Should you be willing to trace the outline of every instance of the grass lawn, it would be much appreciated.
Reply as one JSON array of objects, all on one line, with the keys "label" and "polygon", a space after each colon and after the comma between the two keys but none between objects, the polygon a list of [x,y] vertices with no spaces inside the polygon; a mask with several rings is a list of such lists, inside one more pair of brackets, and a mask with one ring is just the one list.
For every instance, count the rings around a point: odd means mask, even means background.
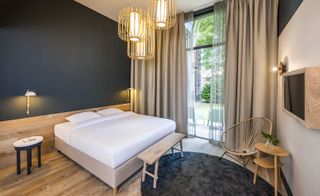
[{"label": "grass lawn", "polygon": [[[201,125],[206,126],[209,118],[210,104],[211,103],[207,103],[197,102],[195,104],[195,116],[197,125]],[[214,104],[213,106],[214,108],[214,112],[216,113],[217,111],[217,114],[219,109],[218,105]],[[217,116],[214,120],[218,121],[218,117]]]}]

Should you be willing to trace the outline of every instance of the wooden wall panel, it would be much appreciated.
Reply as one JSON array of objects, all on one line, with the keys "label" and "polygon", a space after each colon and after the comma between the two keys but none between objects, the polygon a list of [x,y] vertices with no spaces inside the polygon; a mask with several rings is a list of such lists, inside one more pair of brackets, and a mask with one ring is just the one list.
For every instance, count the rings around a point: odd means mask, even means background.
[{"label": "wooden wall panel", "polygon": [[[73,114],[85,111],[96,111],[108,108],[118,108],[125,111],[130,111],[130,104],[122,104],[120,105],[115,105],[83,110],[62,113],[28,118],[13,120],[4,121],[0,121],[0,169],[11,165],[15,164],[16,158],[15,149],[14,151],[13,142],[19,139],[31,136],[38,135],[43,136],[44,140],[42,146],[42,154],[53,152],[55,150],[54,145],[54,125],[66,122],[65,118]],[[25,153],[23,153],[21,158],[23,162],[25,159]],[[34,157],[37,153],[33,153]]]},{"label": "wooden wall panel", "polygon": [[306,94],[305,98],[306,102],[305,114],[306,120],[306,127],[309,128],[316,129],[320,129],[320,86],[319,88],[320,82],[320,67],[308,67],[310,68],[306,68],[305,82],[306,90]]},{"label": "wooden wall panel", "polygon": [[300,95],[305,97],[305,116],[304,120],[298,117],[294,114],[288,111],[283,107],[283,111],[284,111],[291,116],[305,125],[306,128],[315,129],[320,129],[320,87],[319,89],[320,81],[320,66],[316,66],[318,67],[309,67],[293,71],[283,74],[283,77],[292,76],[300,74],[305,74],[305,95]]}]

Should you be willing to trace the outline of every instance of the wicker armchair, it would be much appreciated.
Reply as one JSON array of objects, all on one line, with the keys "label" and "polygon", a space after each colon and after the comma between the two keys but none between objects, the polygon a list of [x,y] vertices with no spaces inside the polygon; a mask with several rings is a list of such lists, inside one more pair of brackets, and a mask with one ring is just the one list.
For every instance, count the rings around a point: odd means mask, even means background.
[{"label": "wicker armchair", "polygon": [[[272,130],[272,122],[265,118],[252,118],[245,121],[239,123],[232,126],[222,133],[221,137],[220,142],[221,147],[225,150],[224,154],[219,158],[222,159],[224,155],[228,154],[239,156],[242,160],[243,166],[246,166],[252,156],[257,152],[253,145],[265,142],[265,140],[262,136],[261,131],[266,132],[271,134]],[[246,161],[247,156],[250,158]]]}]

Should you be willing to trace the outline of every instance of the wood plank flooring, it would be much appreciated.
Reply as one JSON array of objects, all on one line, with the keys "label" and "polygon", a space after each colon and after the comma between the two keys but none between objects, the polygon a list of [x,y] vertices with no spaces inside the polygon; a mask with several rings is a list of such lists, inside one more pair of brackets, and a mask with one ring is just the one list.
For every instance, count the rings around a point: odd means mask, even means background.
[{"label": "wood plank flooring", "polygon": [[[11,167],[1,170],[0,181],[0,195],[11,195],[9,196],[16,195],[56,195],[113,195],[111,188],[65,156],[57,152],[53,152],[43,156],[43,164],[41,168],[34,167],[31,174],[28,176],[25,169],[22,170],[22,174],[19,176],[16,175],[16,167]],[[135,194],[133,190],[128,187],[124,184],[125,189],[121,189],[121,187],[118,195],[140,195],[140,193]],[[130,182],[131,186],[139,187],[140,179],[136,175]],[[133,182],[132,180],[136,180],[138,182]],[[36,165],[35,161],[32,165]],[[25,164],[21,166],[25,168]]]},{"label": "wood plank flooring", "polygon": [[[43,164],[41,168],[37,168],[36,159],[34,160],[32,172],[28,177],[26,170],[26,165],[22,164],[22,174],[19,176],[16,175],[16,167],[13,166],[0,170],[0,196],[17,196],[21,195],[25,196],[32,195],[32,196],[43,195],[47,196],[64,195],[68,196],[75,195],[113,195],[111,188],[100,180],[88,172],[80,166],[59,152],[56,151],[42,156]],[[207,141],[198,139],[186,139],[184,142],[184,147],[186,151],[193,151],[206,153],[219,156],[223,152],[221,149],[210,144]],[[140,196],[140,180],[141,174],[138,172],[120,187],[117,195],[126,196]],[[272,181],[272,175],[265,174],[268,180],[268,175]],[[283,193],[281,194],[285,195],[287,194]]]}]

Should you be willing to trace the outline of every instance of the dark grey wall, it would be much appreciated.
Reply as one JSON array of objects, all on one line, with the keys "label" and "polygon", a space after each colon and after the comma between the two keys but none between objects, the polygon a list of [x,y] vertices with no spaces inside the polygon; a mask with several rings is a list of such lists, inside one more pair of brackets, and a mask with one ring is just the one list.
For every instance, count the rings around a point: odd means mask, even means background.
[{"label": "dark grey wall", "polygon": [[279,0],[279,13],[278,30],[278,35],[280,35],[283,30],[290,20],[296,11],[299,7],[303,0]]},{"label": "dark grey wall", "polygon": [[71,0],[1,0],[0,5],[0,120],[5,120],[25,117],[25,99],[24,94],[27,89],[36,91],[40,96],[31,99],[31,112],[32,116],[76,110],[126,102],[125,90],[130,86],[130,61],[126,55],[126,44],[117,37],[117,23]]}]

